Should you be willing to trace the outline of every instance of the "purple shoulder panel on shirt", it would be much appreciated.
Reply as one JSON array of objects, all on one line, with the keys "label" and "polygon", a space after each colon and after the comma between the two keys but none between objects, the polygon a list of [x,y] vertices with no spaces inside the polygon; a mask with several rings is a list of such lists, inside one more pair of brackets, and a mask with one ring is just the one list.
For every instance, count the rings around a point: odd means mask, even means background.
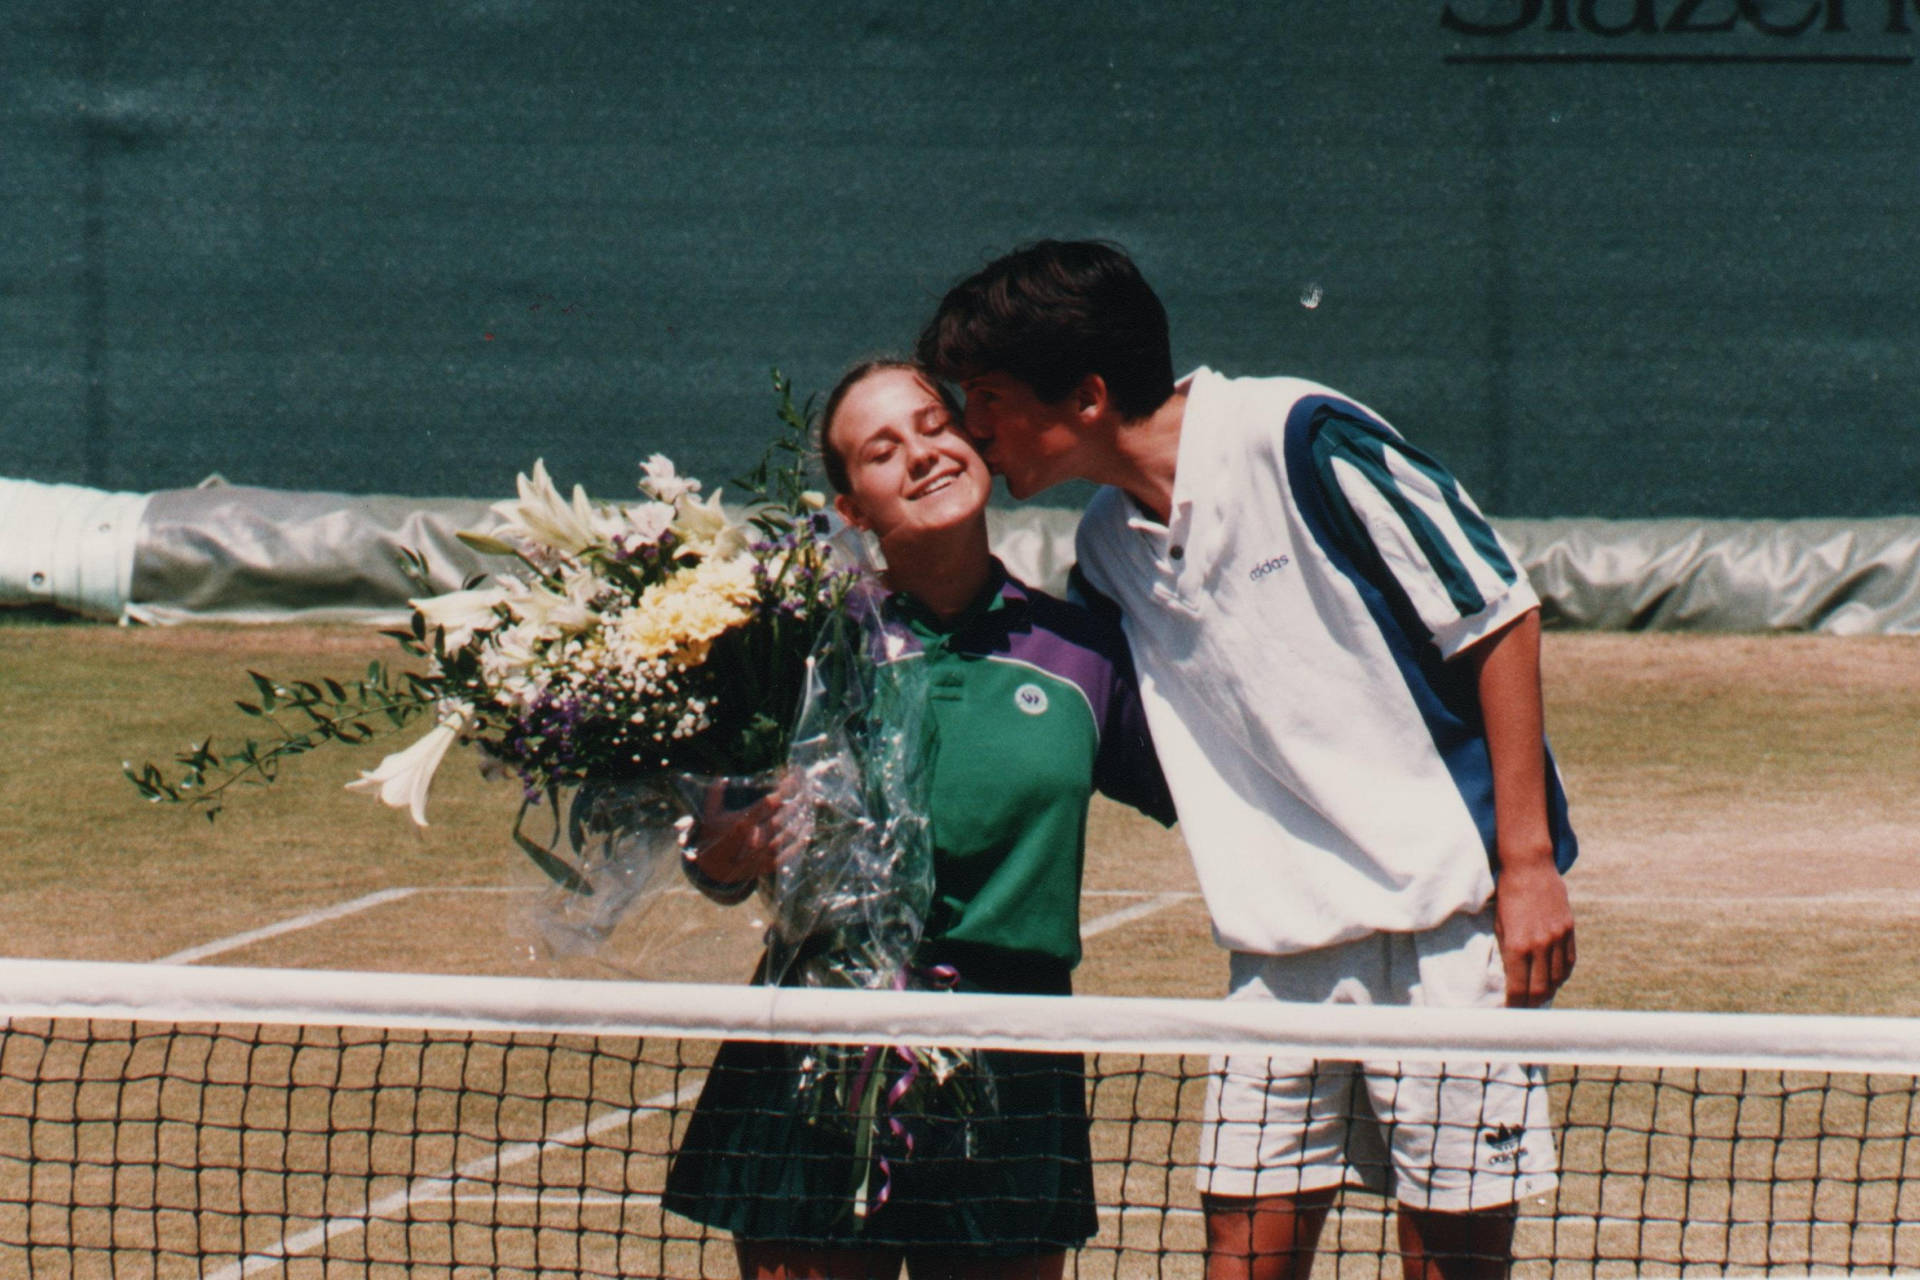
[{"label": "purple shoulder panel on shirt", "polygon": [[[1093,717],[1097,745],[1093,782],[1097,789],[1169,825],[1174,819],[1173,803],[1158,765],[1127,644],[1115,611],[1098,611],[1033,590],[1012,577],[997,563],[999,607],[975,616],[954,639],[964,652],[1019,661],[1082,690]],[[925,641],[897,615],[902,603],[896,598],[889,609],[893,625],[868,629],[874,660],[881,663],[924,652]],[[855,607],[887,607],[871,595],[855,603]]]},{"label": "purple shoulder panel on shirt", "polygon": [[1082,690],[1090,703],[1098,733],[1105,733],[1118,671],[1126,666],[1124,637],[1085,609],[1031,589],[1010,578],[1001,591],[1010,606],[1024,605],[1032,625],[1009,630],[1004,655],[1073,683]]},{"label": "purple shoulder panel on shirt", "polygon": [[1003,590],[1011,605],[1023,601],[1031,626],[1010,628],[1006,655],[1072,682],[1086,693],[1095,717],[1099,740],[1094,782],[1097,789],[1168,826],[1176,819],[1172,799],[1158,764],[1125,637],[1114,617],[1037,592],[1010,579]]}]

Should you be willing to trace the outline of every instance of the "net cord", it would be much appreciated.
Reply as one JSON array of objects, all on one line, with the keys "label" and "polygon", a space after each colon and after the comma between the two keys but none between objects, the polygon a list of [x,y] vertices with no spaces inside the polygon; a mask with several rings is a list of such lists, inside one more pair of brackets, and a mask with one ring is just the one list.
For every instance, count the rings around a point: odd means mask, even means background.
[{"label": "net cord", "polygon": [[1157,1054],[1260,1052],[1331,1059],[1459,1060],[1920,1074],[1920,1018],[1574,1010],[1453,1009],[1303,1005],[1258,1001],[1095,996],[1053,997],[914,992],[781,989],[754,986],[0,959],[0,1017],[393,1028],[448,1032],[566,1034],[930,1046],[956,1043],[991,1048]]}]

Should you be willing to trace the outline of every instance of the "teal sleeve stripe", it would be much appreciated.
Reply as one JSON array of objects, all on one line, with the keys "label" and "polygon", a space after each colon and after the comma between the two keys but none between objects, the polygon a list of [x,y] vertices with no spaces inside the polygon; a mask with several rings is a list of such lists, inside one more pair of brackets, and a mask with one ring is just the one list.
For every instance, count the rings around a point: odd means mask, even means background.
[{"label": "teal sleeve stripe", "polygon": [[1395,442],[1393,447],[1407,463],[1430,479],[1445,498],[1450,512],[1466,536],[1475,553],[1505,584],[1512,585],[1518,580],[1519,572],[1490,524],[1467,500],[1458,482],[1446,468],[1430,457],[1400,442]]},{"label": "teal sleeve stripe", "polygon": [[[1464,618],[1481,612],[1487,604],[1456,548],[1431,519],[1403,493],[1388,467],[1383,441],[1361,423],[1345,418],[1329,418],[1315,441],[1315,454],[1329,497],[1337,497],[1344,508],[1348,503],[1332,467],[1336,458],[1355,467],[1375,490],[1384,497],[1408,529],[1458,614]],[[1349,518],[1356,527],[1361,523],[1349,511]]]}]

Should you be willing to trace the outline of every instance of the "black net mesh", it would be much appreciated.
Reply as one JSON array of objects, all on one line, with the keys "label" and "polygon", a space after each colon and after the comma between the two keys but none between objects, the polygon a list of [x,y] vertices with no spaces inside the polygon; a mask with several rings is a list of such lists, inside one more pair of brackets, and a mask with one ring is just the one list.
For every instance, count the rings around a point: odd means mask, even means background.
[{"label": "black net mesh", "polygon": [[[735,1276],[733,1237],[662,1207],[663,1186],[715,1056],[711,1041],[19,1018],[0,1031],[0,1276]],[[1920,1156],[1914,1077],[1755,1070],[1554,1067],[1546,1089],[1558,1154],[1558,1187],[1521,1198],[1513,1245],[1516,1274],[1536,1276],[1897,1270],[1920,1267]],[[1201,1276],[1207,1234],[1196,1179],[1209,1060],[1104,1052],[1089,1044],[1085,1059],[1097,1235],[1069,1255],[1069,1276]],[[1020,1063],[1060,1064],[1060,1055],[998,1054],[996,1095],[958,1107],[943,1139],[929,1114],[883,1101],[909,1070],[906,1056],[880,1049],[869,1057],[882,1083],[864,1173],[874,1230],[914,1194],[908,1170],[951,1155],[955,1193],[989,1202],[997,1140],[981,1126],[989,1108],[1018,1111]],[[1400,1274],[1393,1200],[1351,1188],[1340,1195],[1320,1242],[1317,1275]],[[803,1166],[845,1133],[798,1136],[772,1159]],[[844,1160],[833,1174],[789,1184],[825,1187],[843,1217],[854,1193]],[[764,1059],[791,1073],[798,1051],[767,1049]],[[911,1151],[888,1119],[920,1136]],[[1040,1122],[1022,1114],[1016,1137]]]}]

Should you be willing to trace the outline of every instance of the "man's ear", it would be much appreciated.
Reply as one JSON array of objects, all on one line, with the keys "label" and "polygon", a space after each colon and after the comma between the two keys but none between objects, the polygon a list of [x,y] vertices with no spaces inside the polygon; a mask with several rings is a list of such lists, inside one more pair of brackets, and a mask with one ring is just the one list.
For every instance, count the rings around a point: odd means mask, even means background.
[{"label": "man's ear", "polygon": [[833,501],[836,512],[849,524],[863,531],[870,529],[870,524],[857,504],[847,494],[836,494]]},{"label": "man's ear", "polygon": [[1089,426],[1101,419],[1107,412],[1111,403],[1108,390],[1103,377],[1097,373],[1089,373],[1081,379],[1072,392],[1072,403],[1075,414],[1083,426]]}]

